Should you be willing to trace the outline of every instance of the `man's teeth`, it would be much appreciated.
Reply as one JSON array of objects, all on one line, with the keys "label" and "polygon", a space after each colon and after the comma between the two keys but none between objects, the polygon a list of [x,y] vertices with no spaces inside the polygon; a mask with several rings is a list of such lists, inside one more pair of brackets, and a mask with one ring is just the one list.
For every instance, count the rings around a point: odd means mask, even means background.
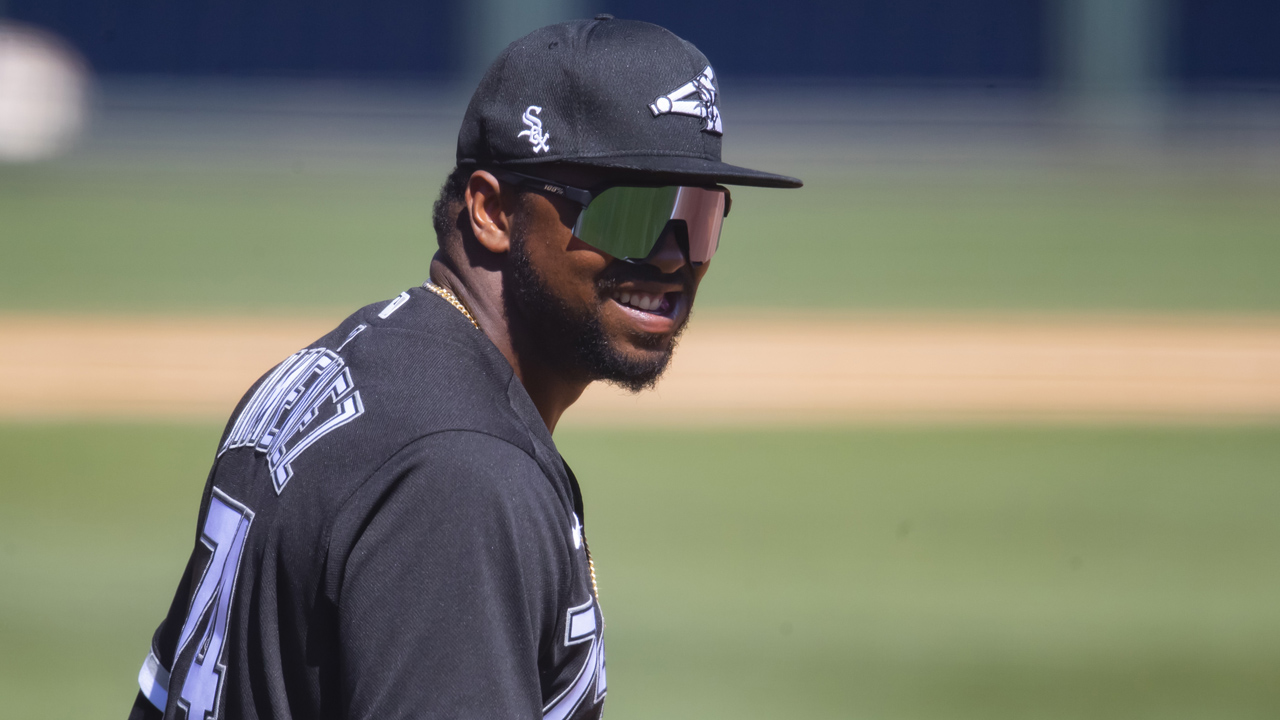
[{"label": "man's teeth", "polygon": [[662,305],[663,296],[660,294],[655,294],[628,292],[614,292],[613,299],[621,304],[631,306],[642,310],[651,311],[658,309]]}]

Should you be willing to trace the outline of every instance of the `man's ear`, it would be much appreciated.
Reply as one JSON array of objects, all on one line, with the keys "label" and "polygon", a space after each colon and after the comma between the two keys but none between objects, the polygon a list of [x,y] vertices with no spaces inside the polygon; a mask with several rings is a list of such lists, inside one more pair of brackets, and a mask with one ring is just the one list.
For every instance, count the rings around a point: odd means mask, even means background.
[{"label": "man's ear", "polygon": [[510,235],[512,215],[508,210],[511,198],[504,198],[501,183],[490,173],[483,170],[476,170],[470,177],[465,194],[465,203],[473,235],[482,246],[493,253],[507,253],[510,248]]}]

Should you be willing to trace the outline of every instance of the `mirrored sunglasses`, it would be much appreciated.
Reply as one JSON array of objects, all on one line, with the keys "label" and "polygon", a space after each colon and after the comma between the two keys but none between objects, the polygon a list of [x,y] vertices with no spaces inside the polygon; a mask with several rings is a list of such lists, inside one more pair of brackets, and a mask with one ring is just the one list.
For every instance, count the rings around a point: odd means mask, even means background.
[{"label": "mirrored sunglasses", "polygon": [[689,261],[699,264],[709,261],[716,251],[723,222],[731,207],[731,196],[725,187],[668,186],[656,187],[616,186],[596,191],[585,190],[518,173],[503,170],[493,172],[500,180],[567,199],[583,207],[573,227],[574,235],[588,244],[615,257],[632,261],[642,260],[650,255],[672,221],[683,222],[687,233]]}]

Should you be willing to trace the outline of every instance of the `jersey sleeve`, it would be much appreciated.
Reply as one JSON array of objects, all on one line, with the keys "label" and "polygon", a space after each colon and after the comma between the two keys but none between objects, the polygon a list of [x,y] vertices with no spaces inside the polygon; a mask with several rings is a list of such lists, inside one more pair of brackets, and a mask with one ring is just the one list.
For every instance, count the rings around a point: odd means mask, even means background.
[{"label": "jersey sleeve", "polygon": [[536,462],[520,448],[497,438],[473,432],[447,432],[420,440],[397,456],[375,484],[376,499],[362,515],[362,527],[353,533],[339,575],[341,584],[334,597],[338,623],[338,675],[346,718],[541,718],[543,701],[538,659],[554,629],[558,596],[570,570],[562,526],[565,511]]}]

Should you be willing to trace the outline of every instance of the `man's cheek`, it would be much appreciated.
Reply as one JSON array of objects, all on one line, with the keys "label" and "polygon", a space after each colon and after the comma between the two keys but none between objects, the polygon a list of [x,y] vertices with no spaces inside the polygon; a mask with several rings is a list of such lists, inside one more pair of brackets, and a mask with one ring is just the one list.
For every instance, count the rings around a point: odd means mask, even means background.
[{"label": "man's cheek", "polygon": [[693,290],[696,290],[699,284],[710,268],[711,262],[710,260],[694,266],[693,273],[694,277]]}]

